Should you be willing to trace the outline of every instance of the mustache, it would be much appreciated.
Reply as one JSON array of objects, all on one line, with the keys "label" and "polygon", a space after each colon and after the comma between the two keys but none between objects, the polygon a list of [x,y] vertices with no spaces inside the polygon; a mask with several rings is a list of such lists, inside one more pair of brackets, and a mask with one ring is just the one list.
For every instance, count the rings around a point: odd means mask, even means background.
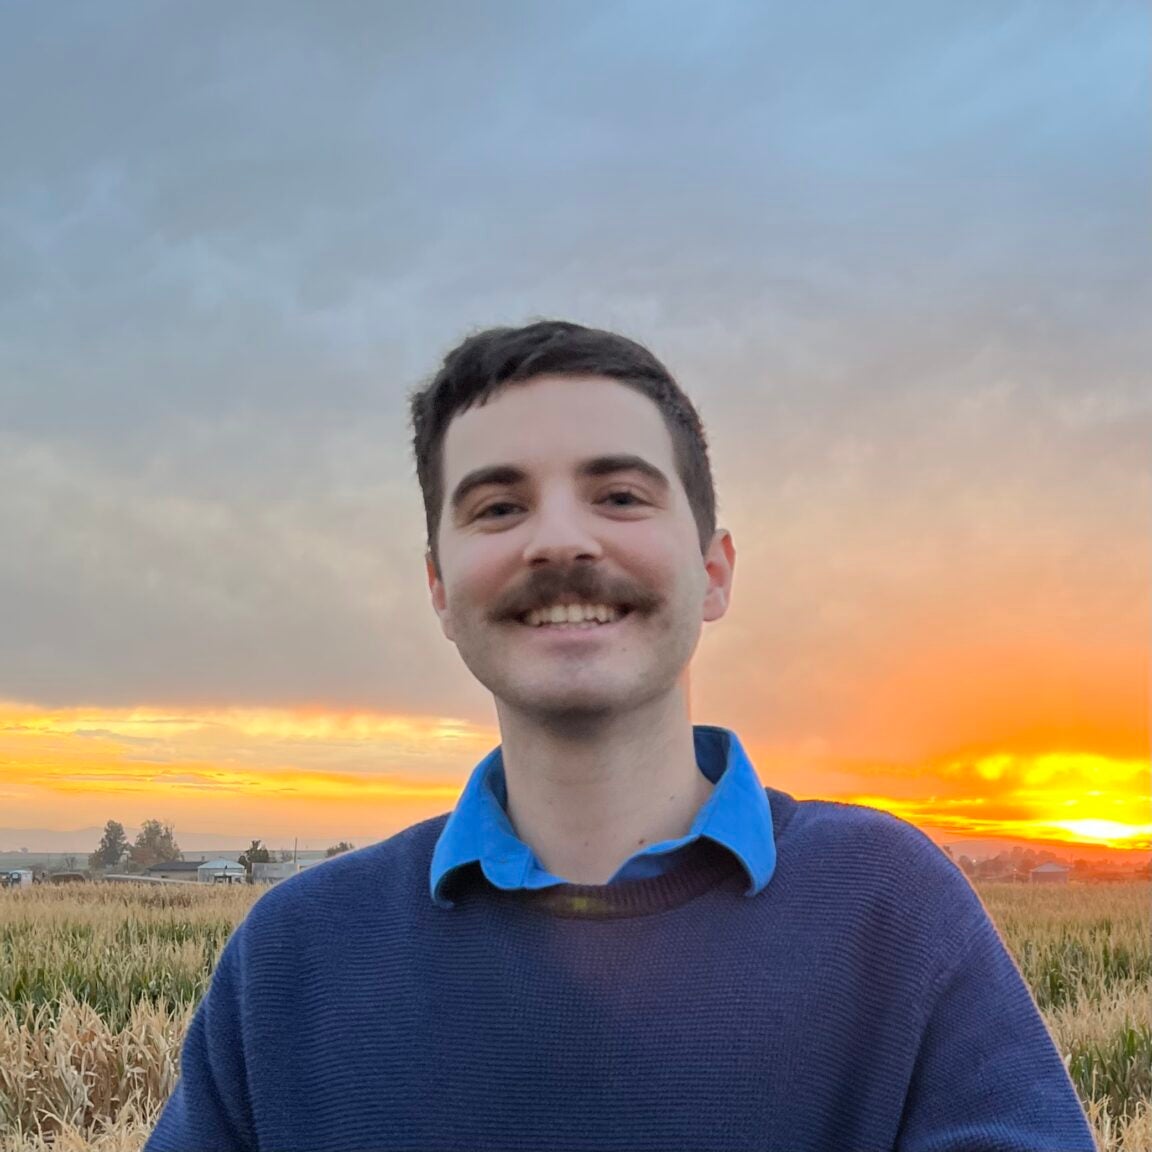
[{"label": "mustache", "polygon": [[660,599],[647,590],[630,581],[610,579],[591,569],[578,567],[562,571],[549,569],[535,572],[523,587],[512,592],[496,607],[494,614],[498,619],[515,618],[533,610],[550,606],[563,596],[570,596],[584,603],[613,605],[628,610],[644,612],[654,610]]}]

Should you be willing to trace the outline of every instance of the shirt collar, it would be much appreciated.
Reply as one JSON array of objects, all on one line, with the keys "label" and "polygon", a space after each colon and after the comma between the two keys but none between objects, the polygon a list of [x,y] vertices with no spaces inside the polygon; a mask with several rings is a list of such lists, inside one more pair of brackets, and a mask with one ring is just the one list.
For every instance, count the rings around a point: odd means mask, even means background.
[{"label": "shirt collar", "polygon": [[[707,802],[701,807],[686,837],[648,847],[670,851],[704,835],[733,852],[750,880],[746,893],[750,898],[764,889],[775,870],[776,854],[769,799],[735,732],[717,726],[693,725],[696,764],[715,786]],[[456,869],[478,862],[488,880],[498,888],[541,887],[563,881],[542,871],[530,847],[517,837],[506,811],[507,795],[501,746],[497,747],[477,764],[435,844],[430,870],[430,890],[433,901],[445,909],[454,906],[441,892],[445,879]]]}]

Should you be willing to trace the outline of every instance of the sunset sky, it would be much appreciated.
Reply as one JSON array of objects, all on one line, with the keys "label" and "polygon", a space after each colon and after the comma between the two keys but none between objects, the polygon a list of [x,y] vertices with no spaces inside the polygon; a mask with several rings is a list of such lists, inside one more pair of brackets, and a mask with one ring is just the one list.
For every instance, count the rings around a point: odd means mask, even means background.
[{"label": "sunset sky", "polygon": [[41,833],[162,817],[187,836],[363,844],[452,807],[472,766],[500,740],[491,701],[441,634],[425,588],[423,512],[408,441],[406,395],[469,330],[552,315],[621,331],[650,345],[696,402],[708,430],[723,526],[732,530],[738,557],[732,611],[706,629],[692,669],[693,720],[737,730],[764,782],[793,793],[883,806],[951,844],[969,836],[1146,851],[1152,844],[1149,786],[1152,612],[1152,148],[1152,14],[1135,3],[576,3],[183,5],[118,2],[14,6],[0,20],[0,72],[18,98],[0,102],[0,847],[38,847]]}]

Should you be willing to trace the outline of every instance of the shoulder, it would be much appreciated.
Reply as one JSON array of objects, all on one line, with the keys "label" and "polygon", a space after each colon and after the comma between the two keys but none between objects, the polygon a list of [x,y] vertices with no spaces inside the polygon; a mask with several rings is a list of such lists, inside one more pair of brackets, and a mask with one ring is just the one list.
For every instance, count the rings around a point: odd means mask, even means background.
[{"label": "shoulder", "polygon": [[809,893],[809,897],[868,917],[901,923],[906,930],[949,934],[960,922],[971,926],[987,916],[976,892],[951,857],[916,826],[890,813],[864,805],[823,800],[798,800],[778,841],[778,869],[785,882]]},{"label": "shoulder", "polygon": [[298,940],[302,928],[312,934],[346,926],[349,918],[386,914],[388,909],[428,894],[428,871],[434,846],[449,814],[445,813],[408,827],[381,842],[331,858],[273,886],[258,899],[241,926],[245,934],[275,935],[290,931]]},{"label": "shoulder", "polygon": [[817,799],[798,800],[769,788],[767,792],[772,809],[785,808],[788,817],[776,830],[778,842],[792,854],[819,858],[825,867],[886,866],[905,865],[915,867],[944,865],[959,873],[949,856],[913,824],[886,811],[860,804]]},{"label": "shoulder", "polygon": [[824,800],[802,800],[797,802],[786,832],[796,844],[810,851],[818,851],[827,859],[848,864],[876,864],[890,858],[918,863],[940,860],[950,863],[948,857],[926,834],[909,822],[883,810],[859,804]]}]

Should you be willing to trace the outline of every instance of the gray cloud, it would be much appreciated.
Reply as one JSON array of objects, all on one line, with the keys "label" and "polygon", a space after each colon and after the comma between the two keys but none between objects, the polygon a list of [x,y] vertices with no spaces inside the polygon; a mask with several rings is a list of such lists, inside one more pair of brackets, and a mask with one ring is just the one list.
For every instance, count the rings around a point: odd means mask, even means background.
[{"label": "gray cloud", "polygon": [[[404,394],[467,329],[552,314],[619,328],[649,342],[680,374],[713,429],[722,499],[750,535],[767,512],[747,494],[767,491],[776,517],[889,516],[893,533],[928,536],[932,564],[955,564],[942,531],[1007,498],[1022,527],[1049,524],[1071,547],[1108,521],[1124,532],[1147,507],[1149,237],[1148,12],[1130,3],[799,5],[356,4],[182,5],[139,3],[16,5],[1,20],[0,69],[11,95],[0,108],[0,648],[0,693],[47,702],[342,700],[473,714],[484,705],[424,604],[421,508],[408,454]],[[805,535],[771,561],[805,573],[815,541]],[[811,658],[813,637],[780,635],[782,667]],[[821,592],[846,603],[856,594],[852,572],[826,572]],[[843,647],[867,620],[834,626],[827,642]],[[913,591],[890,573],[894,602]]]}]

